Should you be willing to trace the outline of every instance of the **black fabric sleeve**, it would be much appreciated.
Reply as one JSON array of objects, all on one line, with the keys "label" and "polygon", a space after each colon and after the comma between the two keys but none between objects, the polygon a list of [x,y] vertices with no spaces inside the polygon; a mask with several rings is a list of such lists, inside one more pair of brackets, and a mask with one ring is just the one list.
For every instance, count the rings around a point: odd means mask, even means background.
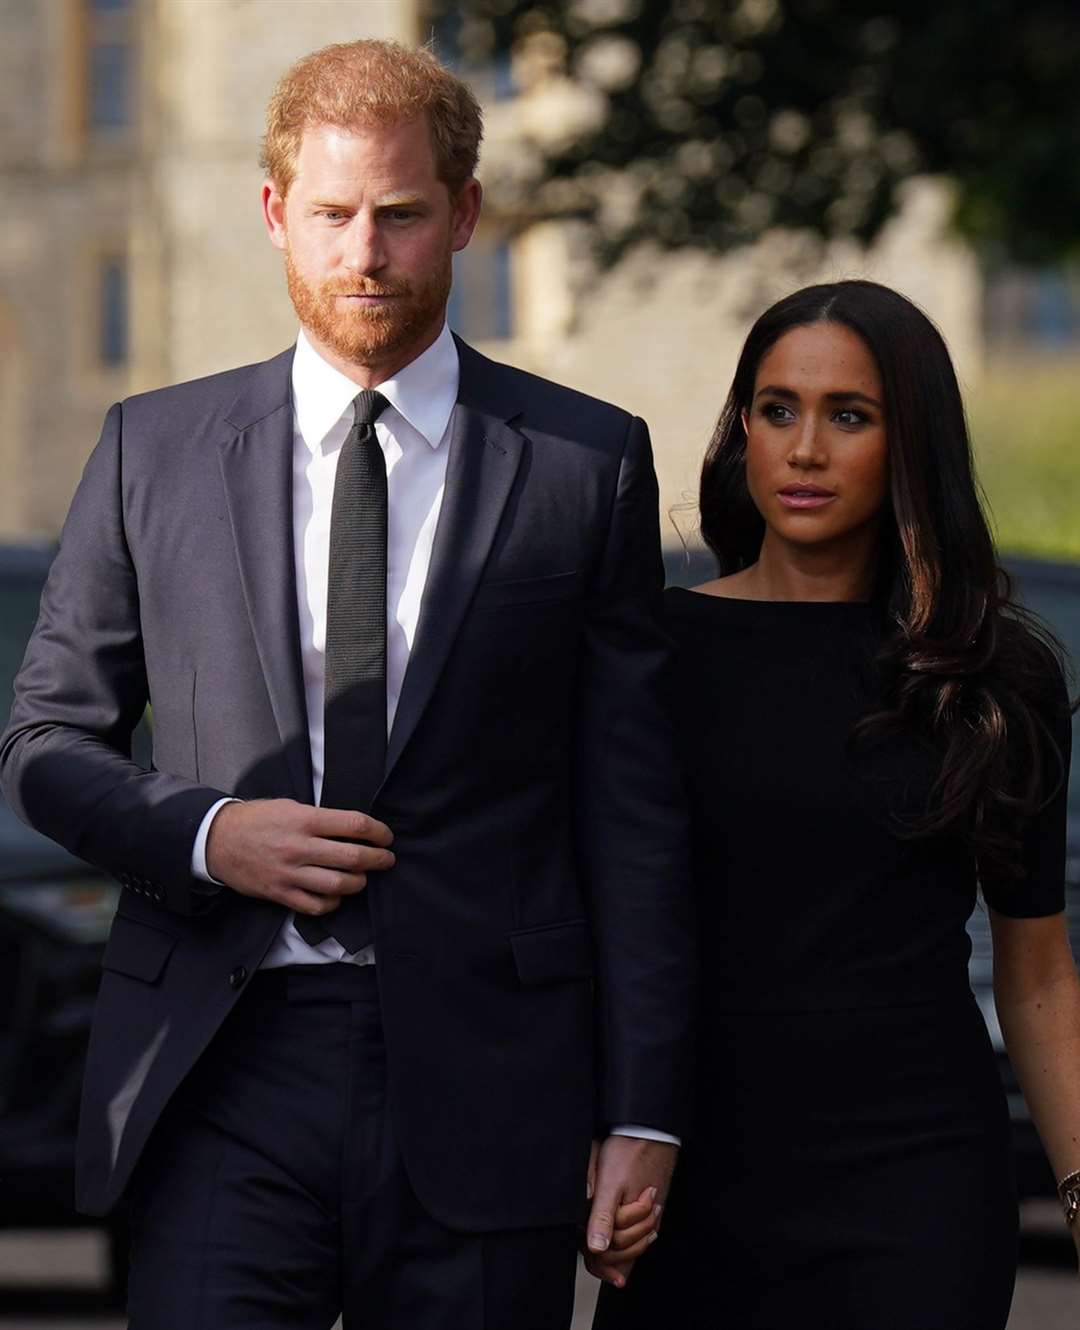
[{"label": "black fabric sleeve", "polygon": [[665,705],[672,645],[660,622],[660,599],[663,577],[658,521],[658,495],[645,423],[633,420],[625,442],[604,550],[590,588],[579,680],[579,747],[577,757],[578,848],[589,896],[596,941],[600,1063],[602,1068],[599,1102],[601,1126],[632,1123],[679,1136],[686,1132],[696,990],[696,951],[690,871],[688,819],[672,724]]},{"label": "black fabric sleeve", "polygon": [[1066,683],[1058,662],[1045,647],[1039,653],[1044,659],[1048,682],[1046,697],[1037,705],[1045,739],[1042,755],[1044,804],[1023,836],[1023,856],[1025,875],[1022,879],[1001,878],[988,871],[980,871],[981,887],[986,903],[1003,915],[1016,918],[1046,917],[1061,912],[1065,906],[1065,869],[1068,795],[1072,732],[1070,703]]}]

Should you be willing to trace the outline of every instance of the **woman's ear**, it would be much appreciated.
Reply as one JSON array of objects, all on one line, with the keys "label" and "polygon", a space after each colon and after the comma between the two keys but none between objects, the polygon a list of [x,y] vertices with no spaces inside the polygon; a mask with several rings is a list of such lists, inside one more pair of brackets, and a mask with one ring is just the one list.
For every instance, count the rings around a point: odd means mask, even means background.
[{"label": "woman's ear", "polygon": [[744,406],[740,413],[741,422],[744,430],[744,434],[748,437],[749,431],[749,415],[747,410]]}]

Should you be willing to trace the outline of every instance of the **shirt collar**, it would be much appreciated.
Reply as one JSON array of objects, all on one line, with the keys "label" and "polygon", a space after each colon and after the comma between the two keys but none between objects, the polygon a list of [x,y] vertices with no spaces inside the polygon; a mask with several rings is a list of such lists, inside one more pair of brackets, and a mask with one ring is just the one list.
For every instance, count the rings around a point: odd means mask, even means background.
[{"label": "shirt collar", "polygon": [[[432,345],[390,379],[380,384],[378,390],[398,413],[436,450],[442,441],[457,398],[460,373],[458,350],[446,323]],[[359,386],[327,362],[316,350],[301,329],[298,336],[292,369],[293,402],[298,428],[307,446],[314,452],[346,412],[360,390]]]}]

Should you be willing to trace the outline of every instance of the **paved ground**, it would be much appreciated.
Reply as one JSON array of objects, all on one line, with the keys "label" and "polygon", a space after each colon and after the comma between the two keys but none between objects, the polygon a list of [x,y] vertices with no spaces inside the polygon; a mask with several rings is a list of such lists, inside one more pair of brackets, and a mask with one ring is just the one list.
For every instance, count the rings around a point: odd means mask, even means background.
[{"label": "paved ground", "polygon": [[[109,1309],[103,1293],[105,1247],[101,1236],[95,1231],[55,1233],[16,1233],[0,1235],[0,1330],[124,1330],[124,1320]],[[1061,1236],[1056,1207],[1039,1206],[1025,1213],[1024,1259],[1008,1330],[1076,1330],[1080,1322],[1080,1282],[1071,1263],[1071,1244]],[[573,1330],[589,1330],[594,1284],[584,1272],[579,1282],[579,1304]],[[949,1330],[927,1321],[926,1330]]]}]

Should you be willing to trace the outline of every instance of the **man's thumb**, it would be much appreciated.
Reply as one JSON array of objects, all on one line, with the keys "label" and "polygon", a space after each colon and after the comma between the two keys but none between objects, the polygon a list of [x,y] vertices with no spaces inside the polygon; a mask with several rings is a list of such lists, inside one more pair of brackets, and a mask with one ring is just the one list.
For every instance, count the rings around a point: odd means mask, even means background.
[{"label": "man's thumb", "polygon": [[619,1197],[608,1188],[601,1184],[592,1205],[587,1226],[587,1245],[591,1252],[601,1253],[607,1250],[611,1242],[614,1225],[614,1219]]}]

